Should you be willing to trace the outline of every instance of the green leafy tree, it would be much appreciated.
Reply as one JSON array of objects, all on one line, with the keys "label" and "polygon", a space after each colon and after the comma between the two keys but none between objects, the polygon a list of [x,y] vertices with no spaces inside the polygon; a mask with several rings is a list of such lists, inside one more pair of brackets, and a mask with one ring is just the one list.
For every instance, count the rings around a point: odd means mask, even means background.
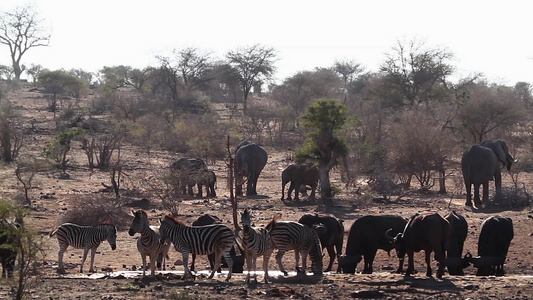
[{"label": "green leafy tree", "polygon": [[8,46],[10,53],[15,79],[19,80],[24,69],[21,63],[21,59],[29,49],[42,46],[48,46],[50,41],[50,35],[41,26],[43,21],[37,14],[30,5],[18,7],[13,11],[9,12],[4,12],[0,17],[0,43]]},{"label": "green leafy tree", "polygon": [[321,99],[307,108],[307,113],[302,116],[305,127],[311,129],[307,139],[303,147],[298,150],[296,154],[296,160],[301,162],[307,159],[318,162],[318,166],[321,184],[321,192],[322,198],[327,199],[332,197],[332,190],[329,175],[330,170],[337,164],[339,158],[345,158],[348,152],[347,145],[339,135],[339,132],[347,120],[347,108],[343,105],[338,103],[332,99]]},{"label": "green leafy tree", "polygon": [[49,101],[49,110],[54,113],[54,119],[56,112],[60,95],[67,95],[74,96],[77,100],[87,89],[87,84],[81,79],[62,70],[58,70],[54,71],[44,71],[39,74],[38,79],[38,84],[44,88],[46,93],[50,95],[51,97]]}]

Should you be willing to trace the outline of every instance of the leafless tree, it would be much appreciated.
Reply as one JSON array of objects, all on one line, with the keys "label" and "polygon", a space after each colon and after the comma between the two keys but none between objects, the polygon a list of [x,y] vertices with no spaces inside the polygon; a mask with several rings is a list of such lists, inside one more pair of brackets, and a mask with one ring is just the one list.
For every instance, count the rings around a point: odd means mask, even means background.
[{"label": "leafless tree", "polygon": [[252,46],[229,51],[226,55],[229,64],[232,68],[237,76],[241,85],[243,93],[243,111],[246,115],[248,97],[252,87],[258,83],[268,79],[272,76],[275,71],[274,63],[276,59],[276,53],[274,49],[266,47],[257,44]]},{"label": "leafless tree", "polygon": [[18,7],[13,11],[3,13],[0,17],[0,43],[9,47],[15,79],[19,80],[23,70],[21,60],[24,55],[29,49],[42,46],[48,46],[50,41],[50,35],[42,27],[42,21],[30,5]]}]

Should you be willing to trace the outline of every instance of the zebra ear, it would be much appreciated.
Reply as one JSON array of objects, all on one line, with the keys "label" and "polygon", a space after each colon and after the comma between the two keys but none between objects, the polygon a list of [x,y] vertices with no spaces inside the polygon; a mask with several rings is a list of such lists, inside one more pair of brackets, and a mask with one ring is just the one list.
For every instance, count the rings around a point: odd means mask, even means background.
[{"label": "zebra ear", "polygon": [[133,210],[131,210],[132,217],[133,215],[135,218],[135,213],[137,213]]},{"label": "zebra ear", "polygon": [[159,223],[161,226],[162,222],[162,219],[160,217],[159,219]]}]

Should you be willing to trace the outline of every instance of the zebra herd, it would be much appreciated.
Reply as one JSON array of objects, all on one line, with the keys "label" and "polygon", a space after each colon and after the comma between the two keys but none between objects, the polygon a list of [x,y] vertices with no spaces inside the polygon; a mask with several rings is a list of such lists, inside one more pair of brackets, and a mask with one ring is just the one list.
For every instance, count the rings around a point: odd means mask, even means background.
[{"label": "zebra herd", "polygon": [[[143,264],[143,278],[146,270],[146,256],[150,257],[151,276],[155,276],[155,266],[165,265],[163,261],[168,255],[170,244],[174,245],[175,250],[182,254],[185,278],[194,276],[189,268],[189,255],[215,255],[215,263],[208,278],[211,279],[219,268],[223,257],[227,263],[229,271],[225,281],[230,281],[233,271],[233,261],[230,251],[237,244],[239,248],[243,250],[248,270],[247,282],[249,282],[252,268],[256,282],[256,261],[257,257],[263,256],[264,281],[268,284],[268,262],[273,251],[277,248],[276,261],[281,272],[287,275],[281,260],[287,251],[295,250],[296,267],[297,272],[305,274],[307,255],[311,259],[313,274],[322,274],[322,249],[318,235],[325,227],[321,224],[310,227],[291,221],[279,221],[279,215],[275,217],[264,227],[251,227],[252,210],[247,208],[240,214],[243,226],[243,236],[236,235],[232,229],[223,224],[214,224],[202,226],[189,226],[169,215],[164,216],[160,221],[158,232],[151,227],[149,223],[148,214],[143,210],[132,211],[133,218],[128,234],[132,236],[139,232],[141,236],[137,242],[137,248],[141,256]],[[116,250],[116,226],[109,224],[104,224],[93,226],[82,226],[66,222],[50,233],[50,237],[56,235],[59,243],[59,250],[58,257],[59,267],[58,272],[65,273],[63,262],[63,255],[68,246],[85,249],[80,269],[81,274],[88,251],[91,250],[90,272],[94,272],[93,266],[96,250],[100,243],[107,240],[113,250]],[[299,260],[302,255],[302,269],[299,268]]]}]

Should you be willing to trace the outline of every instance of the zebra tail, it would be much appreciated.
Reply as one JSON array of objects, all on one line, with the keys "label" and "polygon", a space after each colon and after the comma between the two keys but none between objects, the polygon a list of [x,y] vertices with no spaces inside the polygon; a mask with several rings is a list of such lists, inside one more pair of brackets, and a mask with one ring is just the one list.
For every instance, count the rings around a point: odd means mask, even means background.
[{"label": "zebra tail", "polygon": [[273,218],[265,227],[265,228],[268,232],[272,231],[275,227],[277,223],[278,219],[280,219],[282,214],[278,213]]}]

